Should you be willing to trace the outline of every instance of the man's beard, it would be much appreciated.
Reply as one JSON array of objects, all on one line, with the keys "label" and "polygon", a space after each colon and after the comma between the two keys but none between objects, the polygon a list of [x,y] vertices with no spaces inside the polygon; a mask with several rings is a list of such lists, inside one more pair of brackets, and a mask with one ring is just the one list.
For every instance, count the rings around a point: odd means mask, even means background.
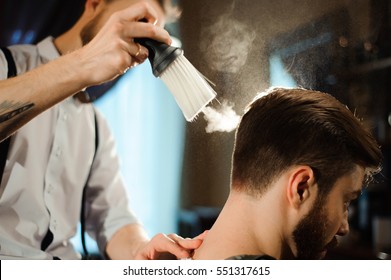
[{"label": "man's beard", "polygon": [[96,29],[100,20],[103,15],[103,12],[105,11],[101,11],[99,15],[98,15],[84,26],[80,33],[80,36],[82,43],[83,46],[87,44],[94,38],[97,33],[97,31]]},{"label": "man's beard", "polygon": [[335,236],[332,241],[327,240],[326,231],[328,223],[328,218],[324,206],[326,200],[318,197],[313,208],[311,209],[310,213],[301,220],[297,226],[293,233],[293,238],[296,245],[297,252],[296,259],[320,259],[323,255],[328,247],[336,246],[337,241]]}]

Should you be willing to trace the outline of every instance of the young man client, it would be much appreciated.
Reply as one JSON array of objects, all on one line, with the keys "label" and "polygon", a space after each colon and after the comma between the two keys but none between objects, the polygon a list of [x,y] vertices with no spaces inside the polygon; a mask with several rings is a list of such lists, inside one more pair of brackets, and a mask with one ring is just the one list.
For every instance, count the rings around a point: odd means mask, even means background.
[{"label": "young man client", "polygon": [[382,156],[376,141],[360,122],[344,105],[328,94],[299,88],[295,89],[274,88],[258,96],[248,107],[237,130],[233,158],[230,194],[222,211],[200,247],[194,254],[193,259],[315,259],[322,258],[330,248],[337,245],[337,236],[343,236],[349,233],[348,210],[350,202],[359,196],[365,183],[379,169]]}]

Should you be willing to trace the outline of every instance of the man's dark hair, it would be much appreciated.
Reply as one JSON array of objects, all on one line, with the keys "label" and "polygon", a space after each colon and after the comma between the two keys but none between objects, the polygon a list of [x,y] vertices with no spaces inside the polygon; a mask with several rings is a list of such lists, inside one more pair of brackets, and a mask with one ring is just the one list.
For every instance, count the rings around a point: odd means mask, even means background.
[{"label": "man's dark hair", "polygon": [[300,88],[272,88],[257,97],[247,108],[236,133],[232,172],[232,185],[234,189],[246,191],[257,196],[262,195],[279,175],[288,168],[295,165],[307,165],[313,169],[319,188],[320,194],[328,194],[337,179],[353,170],[356,164],[365,168],[369,177],[380,169],[380,164],[382,157],[380,149],[374,138],[364,127],[349,109],[329,94]]}]

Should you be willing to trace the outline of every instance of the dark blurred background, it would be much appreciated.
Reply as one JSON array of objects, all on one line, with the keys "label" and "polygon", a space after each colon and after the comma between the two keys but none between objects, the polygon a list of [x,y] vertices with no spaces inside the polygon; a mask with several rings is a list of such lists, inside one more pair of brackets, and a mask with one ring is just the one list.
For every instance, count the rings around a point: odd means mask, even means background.
[{"label": "dark blurred background", "polygon": [[[328,254],[327,258],[340,259],[370,259],[383,258],[380,252],[391,253],[391,188],[389,180],[391,173],[391,0],[277,0],[273,1],[259,0],[240,0],[235,1],[219,0],[179,0],[178,3],[183,12],[180,21],[169,27],[171,33],[181,40],[185,55],[194,66],[215,83],[219,101],[227,100],[232,103],[234,110],[240,115],[256,93],[273,85],[302,86],[331,93],[361,117],[380,143],[384,156],[383,171],[350,208],[351,233],[343,239],[340,247]],[[229,192],[231,155],[235,133],[205,133],[206,121],[200,116],[195,122],[186,124],[179,198],[178,231],[182,236],[194,236],[211,226],[223,205]],[[61,1],[57,0],[0,0],[0,45],[5,46],[18,43],[34,43],[49,35],[57,36],[72,25],[83,10],[84,0]],[[110,86],[96,88],[97,95],[104,93]]]}]

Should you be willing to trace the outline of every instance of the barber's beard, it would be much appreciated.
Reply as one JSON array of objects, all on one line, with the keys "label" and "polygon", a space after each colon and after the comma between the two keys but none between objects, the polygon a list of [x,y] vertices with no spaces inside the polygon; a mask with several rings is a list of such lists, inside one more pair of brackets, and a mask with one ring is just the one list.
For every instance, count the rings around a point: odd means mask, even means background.
[{"label": "barber's beard", "polygon": [[94,38],[97,33],[98,32],[97,27],[102,16],[104,11],[101,11],[99,14],[84,26],[80,33],[80,36],[83,46],[87,44]]},{"label": "barber's beard", "polygon": [[[324,199],[317,199],[314,206],[311,210],[309,214],[302,219],[297,226],[293,233],[293,238],[296,246],[297,252],[296,259],[319,259],[323,257],[324,253],[329,241],[326,236],[326,231],[328,222],[328,218],[326,212],[324,208]],[[333,239],[334,242],[337,241]]]}]

